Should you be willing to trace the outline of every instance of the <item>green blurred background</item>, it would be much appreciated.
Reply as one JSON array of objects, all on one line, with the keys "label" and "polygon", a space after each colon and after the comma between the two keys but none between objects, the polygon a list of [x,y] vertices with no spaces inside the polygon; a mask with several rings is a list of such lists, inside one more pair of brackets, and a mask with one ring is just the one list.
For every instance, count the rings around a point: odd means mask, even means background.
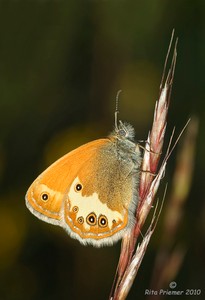
[{"label": "green blurred background", "polygon": [[[188,198],[184,210],[184,218],[175,239],[186,246],[187,251],[181,267],[175,279],[180,289],[193,288],[205,288],[205,198],[204,185],[205,163],[204,123],[205,113],[205,2],[201,0],[192,1],[178,0],[169,1],[163,0],[147,1],[131,0],[75,0],[37,1],[0,0],[0,7],[0,300],[107,299],[115,272],[120,249],[120,243],[112,247],[98,249],[82,246],[59,228],[38,220],[26,209],[24,199],[26,190],[39,173],[60,156],[74,148],[90,140],[106,136],[113,129],[116,90],[123,89],[120,99],[120,118],[134,124],[137,140],[146,139],[153,117],[154,103],[158,96],[160,82],[164,61],[173,27],[179,39],[177,64],[168,123],[167,137],[175,124],[178,133],[191,115],[198,116],[200,122],[193,180]],[[161,227],[159,223],[152,239],[128,299],[145,299],[144,290],[149,287],[154,260],[160,238]],[[176,150],[169,163],[165,181],[171,182],[176,158]],[[168,194],[171,188],[169,183]]]}]

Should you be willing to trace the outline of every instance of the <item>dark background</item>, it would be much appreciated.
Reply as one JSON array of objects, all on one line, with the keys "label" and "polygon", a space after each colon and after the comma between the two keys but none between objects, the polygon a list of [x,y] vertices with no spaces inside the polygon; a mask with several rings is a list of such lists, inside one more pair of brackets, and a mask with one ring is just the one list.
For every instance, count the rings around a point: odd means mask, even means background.
[{"label": "dark background", "polygon": [[[154,103],[158,96],[160,82],[164,61],[173,27],[179,39],[177,64],[168,123],[167,137],[175,124],[178,133],[190,116],[197,116],[199,120],[199,128],[194,173],[189,196],[184,208],[184,220],[175,239],[186,245],[187,251],[181,267],[175,279],[180,289],[193,288],[204,288],[205,278],[205,205],[204,179],[205,165],[204,121],[205,117],[205,4],[204,0],[190,1],[176,0],[172,1],[160,0],[151,1],[127,0],[98,0],[94,1],[82,0],[31,1],[1,0],[0,5],[0,299],[6,300],[107,299],[115,272],[120,249],[120,243],[114,246],[98,249],[82,246],[59,228],[45,223],[37,219],[26,209],[24,201],[26,190],[39,173],[60,156],[87,141],[105,136],[112,130],[113,126],[116,93],[119,89],[123,90],[120,99],[120,118],[134,124],[137,139],[146,139],[153,117]],[[128,299],[144,299],[144,290],[150,286],[150,279],[161,230],[160,223],[154,234]],[[175,164],[176,150],[170,160],[165,181],[171,181]],[[203,295],[195,298],[202,299]]]}]

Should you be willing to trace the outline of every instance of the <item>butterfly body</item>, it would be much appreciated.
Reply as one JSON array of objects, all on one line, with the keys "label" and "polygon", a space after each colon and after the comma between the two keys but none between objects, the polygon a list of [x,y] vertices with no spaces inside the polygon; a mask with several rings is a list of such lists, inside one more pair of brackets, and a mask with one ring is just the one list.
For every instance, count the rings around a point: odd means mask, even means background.
[{"label": "butterfly body", "polygon": [[95,246],[109,245],[120,239],[123,235],[125,231],[132,227],[134,220],[134,214],[138,199],[138,194],[137,189],[141,159],[139,148],[133,141],[133,128],[129,125],[120,123],[119,128],[116,128],[110,136],[104,139],[95,140],[80,147],[72,151],[61,158],[54,163],[37,178],[30,187],[26,196],[26,202],[27,206],[34,215],[43,220],[49,223],[63,227],[71,237],[78,239],[83,244],[91,244]]}]

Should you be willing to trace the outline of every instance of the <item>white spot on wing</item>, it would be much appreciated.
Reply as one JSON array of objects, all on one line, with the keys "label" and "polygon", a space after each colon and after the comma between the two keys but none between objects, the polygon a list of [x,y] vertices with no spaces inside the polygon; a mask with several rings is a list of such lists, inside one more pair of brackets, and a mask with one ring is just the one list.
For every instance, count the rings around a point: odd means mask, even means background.
[{"label": "white spot on wing", "polygon": [[[117,211],[114,211],[109,208],[108,207],[106,203],[102,203],[98,197],[98,193],[94,193],[90,196],[82,196],[81,192],[76,192],[74,186],[75,188],[76,184],[81,183],[78,177],[73,181],[73,182],[68,193],[69,201],[70,199],[71,205],[70,210],[72,210],[73,206],[78,206],[79,210],[77,214],[77,219],[79,216],[83,216],[85,221],[88,214],[92,212],[96,214],[98,219],[101,214],[106,216],[108,220],[108,225],[111,230],[112,227],[112,222],[114,218],[117,222],[118,220],[122,220],[123,216]],[[90,226],[86,224],[86,221],[84,224],[85,228],[89,230]]]}]

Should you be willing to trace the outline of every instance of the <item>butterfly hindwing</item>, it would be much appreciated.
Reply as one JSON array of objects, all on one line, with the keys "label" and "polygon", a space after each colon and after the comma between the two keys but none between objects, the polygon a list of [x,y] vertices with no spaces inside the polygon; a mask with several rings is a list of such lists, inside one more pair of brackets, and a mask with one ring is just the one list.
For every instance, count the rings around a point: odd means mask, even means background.
[{"label": "butterfly hindwing", "polygon": [[110,139],[105,144],[101,145],[89,161],[83,163],[67,192],[67,197],[64,203],[64,218],[65,223],[64,227],[70,235],[78,239],[85,244],[90,243],[95,245],[110,244],[116,239],[123,235],[125,228],[133,222],[133,208],[131,203],[133,196],[133,172],[134,166],[132,161],[124,161],[120,158],[115,145]]}]

